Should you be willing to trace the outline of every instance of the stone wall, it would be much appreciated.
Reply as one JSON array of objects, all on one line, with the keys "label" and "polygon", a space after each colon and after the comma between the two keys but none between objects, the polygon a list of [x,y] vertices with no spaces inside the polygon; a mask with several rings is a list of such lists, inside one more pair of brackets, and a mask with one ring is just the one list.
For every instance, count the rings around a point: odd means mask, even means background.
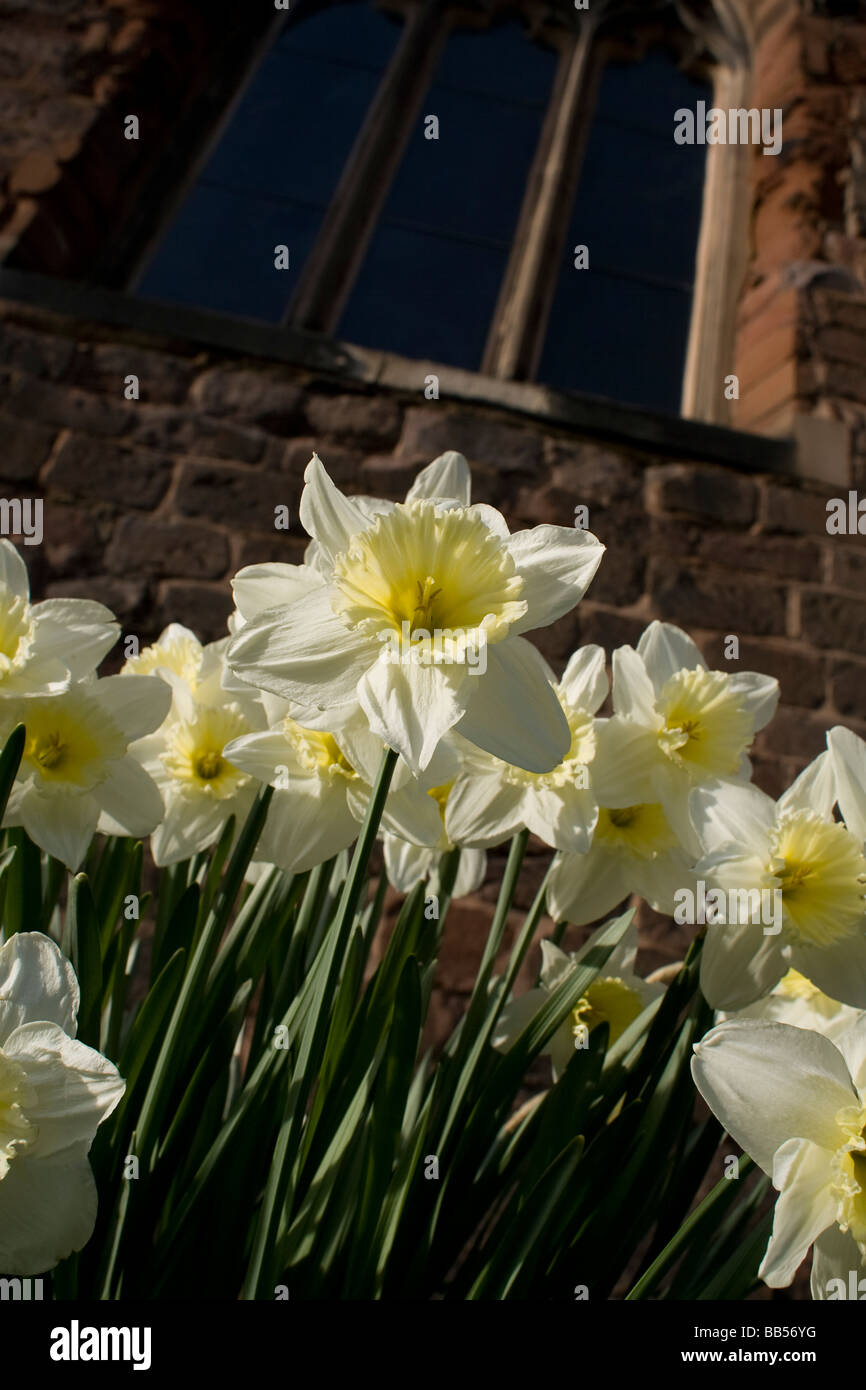
[{"label": "stone wall", "polygon": [[[465,452],[473,470],[477,498],[501,507],[513,528],[547,522],[570,526],[580,504],[589,507],[589,525],[608,548],[588,597],[573,614],[535,637],[549,659],[560,666],[578,642],[631,643],[654,616],[678,623],[695,635],[712,664],[724,665],[723,637],[740,636],[740,667],[776,674],[782,685],[781,712],[757,744],[757,780],[774,792],[821,747],[825,729],[840,720],[866,734],[866,537],[828,535],[826,503],[840,488],[734,466],[590,438],[541,420],[465,400],[424,400],[423,392],[366,386],[339,375],[218,353],[178,339],[166,341],[5,303],[0,348],[0,394],[2,398],[0,476],[5,496],[45,496],[45,543],[28,554],[40,593],[96,597],[114,607],[127,629],[149,640],[168,620],[184,621],[210,640],[221,633],[230,607],[229,580],[238,567],[266,559],[301,560],[305,541],[297,516],[303,471],[314,449],[343,489],[401,498],[418,468],[447,448]],[[288,534],[275,529],[275,506],[288,505],[292,522]],[[140,400],[124,400],[124,380],[132,373],[140,380]]]}]

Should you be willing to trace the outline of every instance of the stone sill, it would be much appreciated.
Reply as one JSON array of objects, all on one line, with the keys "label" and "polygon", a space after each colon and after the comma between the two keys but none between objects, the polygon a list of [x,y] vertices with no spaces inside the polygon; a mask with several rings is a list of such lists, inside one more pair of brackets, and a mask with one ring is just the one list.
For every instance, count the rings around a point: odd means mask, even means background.
[{"label": "stone sill", "polygon": [[[288,363],[347,381],[423,396],[426,375],[438,376],[440,399],[502,409],[518,416],[652,454],[727,465],[746,473],[772,474],[843,483],[847,481],[847,447],[843,466],[837,437],[830,451],[820,437],[821,426],[839,426],[839,422],[806,417],[794,423],[796,438],[778,439],[626,405],[595,397],[564,393],[535,383],[505,381],[456,368],[338,342],[325,335],[243,319],[194,308],[140,299],[123,292],[0,267],[0,299],[38,308],[76,320],[106,324],[174,341],[183,340],[236,355]],[[805,433],[795,427],[808,421]]]}]

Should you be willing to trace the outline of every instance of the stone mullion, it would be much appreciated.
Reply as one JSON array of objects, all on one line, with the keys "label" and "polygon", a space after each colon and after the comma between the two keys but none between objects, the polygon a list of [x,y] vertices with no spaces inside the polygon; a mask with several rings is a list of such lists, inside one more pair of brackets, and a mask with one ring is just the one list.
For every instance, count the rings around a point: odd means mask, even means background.
[{"label": "stone mullion", "polygon": [[425,97],[449,29],[449,20],[439,0],[423,0],[407,9],[406,27],[348,160],[286,316],[286,321],[303,328],[333,333],[349,295]]},{"label": "stone mullion", "polygon": [[546,325],[558,275],[561,254],[585,145],[587,108],[596,70],[595,38],[598,20],[589,10],[577,36],[565,39],[560,65],[515,235],[509,262],[492,323],[481,370],[500,379],[533,378],[541,355]]}]

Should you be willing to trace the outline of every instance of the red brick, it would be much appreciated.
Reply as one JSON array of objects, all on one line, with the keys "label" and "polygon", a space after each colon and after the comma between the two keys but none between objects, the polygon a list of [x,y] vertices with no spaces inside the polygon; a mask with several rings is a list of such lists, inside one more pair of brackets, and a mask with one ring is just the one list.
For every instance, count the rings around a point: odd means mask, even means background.
[{"label": "red brick", "polygon": [[695,552],[702,560],[728,568],[732,572],[752,570],[770,574],[778,578],[813,580],[821,573],[822,553],[820,545],[805,538],[790,539],[780,536],[743,534],[720,529],[706,530],[702,529],[696,539]]}]

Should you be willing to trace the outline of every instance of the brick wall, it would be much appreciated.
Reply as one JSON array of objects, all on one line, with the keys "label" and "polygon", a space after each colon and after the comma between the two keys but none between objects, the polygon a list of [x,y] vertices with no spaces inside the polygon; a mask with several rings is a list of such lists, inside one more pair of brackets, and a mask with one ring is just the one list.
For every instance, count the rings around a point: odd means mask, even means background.
[{"label": "brick wall", "polygon": [[[573,614],[535,636],[555,666],[580,642],[630,643],[654,616],[679,623],[695,635],[712,664],[724,665],[723,637],[739,635],[741,668],[767,670],[782,682],[782,710],[757,744],[758,780],[775,792],[822,746],[824,729],[842,720],[866,735],[866,536],[828,536],[826,502],[839,489],[701,461],[673,461],[662,454],[607,444],[494,408],[371,387],[290,365],[227,357],[180,341],[165,342],[6,303],[0,333],[0,394],[2,398],[0,476],[5,496],[46,496],[45,543],[28,554],[40,592],[95,597],[115,608],[127,629],[149,639],[170,619],[186,622],[208,639],[221,634],[230,606],[229,578],[240,566],[267,559],[301,560],[305,540],[297,518],[304,466],[315,449],[343,489],[401,498],[418,468],[449,447],[465,453],[472,466],[477,497],[501,507],[513,528],[547,522],[571,526],[577,505],[588,506],[590,527],[608,548],[588,597]],[[288,505],[293,523],[288,533],[274,529],[274,507]],[[139,376],[140,400],[124,400],[124,378]]]},{"label": "brick wall", "polygon": [[[559,667],[577,642],[632,642],[653,616],[680,623],[697,638],[711,663],[723,665],[723,637],[740,636],[740,666],[774,673],[783,686],[780,713],[756,744],[756,779],[775,794],[822,745],[826,728],[840,721],[866,735],[865,537],[827,535],[825,503],[848,485],[804,481],[712,461],[712,451],[667,448],[662,428],[654,445],[607,440],[443,390],[443,399],[426,403],[420,388],[354,380],[352,373],[214,350],[170,332],[149,335],[20,304],[0,303],[0,495],[46,498],[44,546],[25,549],[37,594],[98,597],[117,612],[127,630],[149,641],[169,619],[188,623],[207,639],[221,634],[230,605],[229,578],[243,564],[274,558],[298,561],[305,545],[296,517],[303,469],[314,447],[344,489],[401,497],[418,467],[446,448],[462,450],[472,463],[478,497],[502,508],[513,527],[547,521],[569,525],[579,504],[609,551],[586,602],[537,641]],[[0,0],[0,254],[10,265],[119,286],[165,191],[162,164],[194,157],[210,78],[240,68],[266,13],[249,29],[251,9],[216,0]],[[798,419],[835,422],[847,440],[853,487],[866,486],[866,23],[803,0],[757,0],[744,7],[755,36],[753,104],[784,109],[785,146],[781,157],[751,160],[752,205],[734,365],[742,383],[733,421],[760,434],[789,434]],[[440,1005],[445,1011],[470,981],[489,914],[490,883],[476,899],[458,906],[442,968]],[[647,916],[659,959],[679,949],[667,927]],[[122,114],[142,115],[149,139],[122,142]],[[288,535],[273,529],[274,506],[288,504],[294,523]],[[140,377],[141,400],[125,401],[122,382],[129,373]],[[527,898],[540,873],[541,856],[532,854],[523,892]]]}]

